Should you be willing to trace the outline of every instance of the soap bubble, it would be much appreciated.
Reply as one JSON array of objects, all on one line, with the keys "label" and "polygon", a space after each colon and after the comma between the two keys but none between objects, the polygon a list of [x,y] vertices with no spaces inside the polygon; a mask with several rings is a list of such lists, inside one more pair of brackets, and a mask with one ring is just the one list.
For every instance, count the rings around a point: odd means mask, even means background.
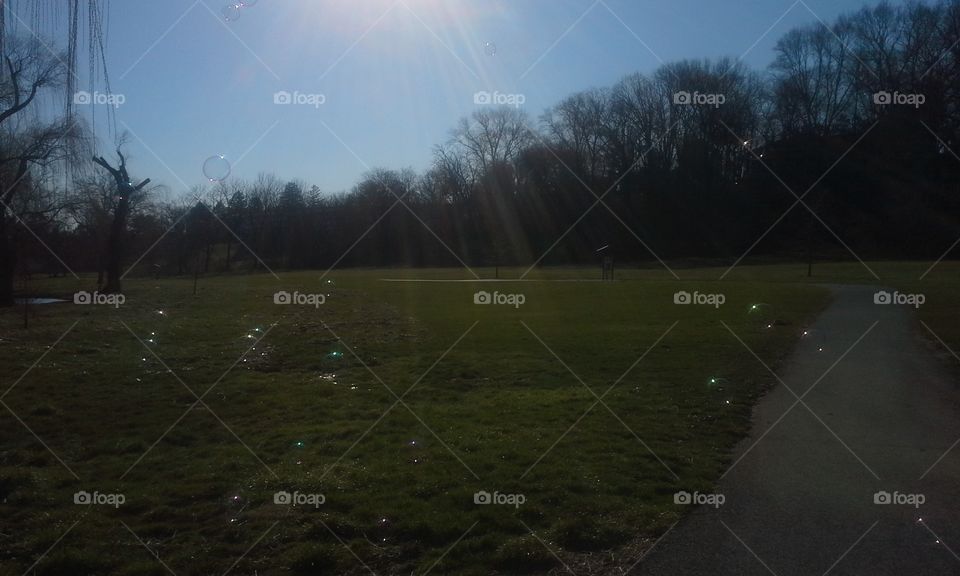
[{"label": "soap bubble", "polygon": [[827,346],[827,335],[822,330],[813,328],[807,328],[802,333],[802,339],[810,342],[818,351],[823,352]]},{"label": "soap bubble", "polygon": [[228,160],[222,155],[216,155],[208,158],[203,165],[203,173],[210,182],[217,182],[225,180],[230,174],[232,169]]},{"label": "soap bubble", "polygon": [[240,16],[240,9],[244,5],[240,3],[232,3],[234,4],[229,4],[223,7],[221,11],[222,16],[226,22],[231,22],[236,21]]},{"label": "soap bubble", "polygon": [[489,56],[496,56],[497,52],[497,45],[492,42],[485,42],[484,49],[485,53]]}]

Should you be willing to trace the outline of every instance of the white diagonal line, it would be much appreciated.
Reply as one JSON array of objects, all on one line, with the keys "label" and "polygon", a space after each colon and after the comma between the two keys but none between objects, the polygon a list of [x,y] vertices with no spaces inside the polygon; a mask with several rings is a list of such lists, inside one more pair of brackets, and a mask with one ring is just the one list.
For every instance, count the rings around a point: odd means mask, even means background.
[{"label": "white diagonal line", "polygon": [[538,536],[536,534],[533,529],[529,526],[521,519],[517,516],[517,520],[529,531],[531,536],[538,540],[556,560],[562,564],[567,571],[576,576],[576,574],[554,551],[551,547]]},{"label": "white diagonal line", "polygon": [[202,0],[196,0],[187,10],[183,12],[169,28],[147,48],[147,50],[138,58],[134,62],[128,69],[119,76],[119,80],[122,81],[157,45],[176,28],[179,24]]},{"label": "white diagonal line", "polygon": [[[742,61],[784,18],[801,2],[797,0],[751,45],[748,49],[737,58],[738,62]],[[726,75],[727,71],[720,77],[722,78]],[[728,71],[733,69],[731,67]]]},{"label": "white diagonal line", "polygon": [[753,443],[742,453],[720,477],[722,479],[734,469],[766,436],[770,432],[817,386],[875,327],[880,321],[875,321],[846,351],[831,364],[828,368],[789,408]]},{"label": "white diagonal line", "polygon": [[565,163],[557,155],[550,146],[546,145],[536,132],[525,126],[529,133],[541,142],[548,151],[557,159],[559,163],[579,181],[584,188],[597,199],[546,251],[520,276],[521,280],[525,278],[576,226],[581,221],[599,204],[603,204],[614,216],[675,278],[679,280],[677,274],[659,258],[633,230],[608,206],[602,200],[619,185],[622,181],[646,156],[661,140],[679,124],[679,120],[671,125],[661,136],[634,161],[631,165],[604,193],[599,196]]},{"label": "white diagonal line", "polygon": [[[15,220],[20,224],[60,263],[76,280],[80,280],[80,278],[49,245],[26,224],[22,219],[2,198],[25,178],[29,175],[31,171],[27,170],[8,187],[0,197],[0,205],[4,210],[9,211]],[[55,139],[52,146],[56,146],[73,130],[77,123],[77,119],[73,119],[69,124]],[[0,10],[3,10],[3,4],[0,0]]]},{"label": "white diagonal line", "polygon": [[[919,321],[929,333],[956,359],[960,362],[960,356],[957,355],[952,348],[943,341],[938,334],[933,331],[927,323],[922,320]],[[960,443],[960,439],[958,439],[921,475],[920,480],[922,480]]]},{"label": "white diagonal line", "polygon": [[960,38],[949,47],[945,50],[941,55],[919,78],[920,81],[924,80],[924,79],[945,57],[950,54],[953,49],[960,43]]},{"label": "white diagonal line", "polygon": [[475,521],[474,524],[469,527],[452,545],[447,548],[427,570],[423,572],[422,576],[427,576],[443,559],[448,553],[468,535],[479,522],[480,521]]},{"label": "white diagonal line", "polygon": [[317,80],[321,81],[357,46],[379,23],[389,13],[400,3],[400,0],[395,0],[354,42],[335,60]]},{"label": "white diagonal line", "polygon": [[405,202],[389,187],[387,188],[390,192],[425,229],[473,276],[478,280],[482,279],[447,243],[440,238],[426,222]]},{"label": "white diagonal line", "polygon": [[[844,153],[828,168],[826,172],[819,177],[810,188],[812,189],[818,185],[849,155],[852,151],[875,127],[879,125],[879,121],[876,121],[870,125],[864,133],[860,135],[854,143],[844,151]],[[754,150],[750,149],[751,153],[753,154],[759,159]]]},{"label": "white diagonal line", "polygon": [[924,280],[929,273],[943,261],[956,247],[960,242],[960,236],[958,239],[924,272],[918,280]]},{"label": "white diagonal line", "polygon": [[[849,155],[856,146],[879,124],[878,120],[872,124],[814,183],[803,195],[799,195],[774,171],[769,166],[752,148],[748,148],[749,153],[796,199],[795,203],[789,207],[785,213],[753,243],[749,249],[728,268],[720,278],[722,281],[776,225],[798,204],[807,209],[810,213],[850,254],[878,280],[880,280],[879,276],[862,260],[818,214],[803,201],[806,196]],[[741,137],[720,119],[719,122],[739,141],[743,141]]]},{"label": "white diagonal line", "polygon": [[599,2],[623,27],[659,62],[664,65],[667,63],[655,52],[652,49],[619,15],[603,0],[599,0]]},{"label": "white diagonal line", "polygon": [[563,33],[557,40],[553,42],[543,54],[535,61],[530,66],[519,78],[519,80],[523,80],[545,57],[549,55],[558,44],[594,9],[597,5],[601,3],[601,0],[595,0],[585,12],[572,24]]},{"label": "white diagonal line", "polygon": [[185,209],[182,213],[148,248],[134,261],[120,277],[121,280],[125,279],[128,274],[133,271],[136,267],[169,233],[175,229],[177,225],[190,213],[190,209]]},{"label": "white diagonal line", "polygon": [[678,280],[681,279],[677,275],[626,222],[608,205],[602,199],[611,191],[616,188],[629,171],[625,172],[621,177],[616,180],[603,196],[598,196],[574,170],[567,164],[547,145],[541,141],[544,146],[565,169],[586,189],[597,199],[598,203],[604,206],[627,230],[652,256]]},{"label": "white diagonal line", "polygon": [[960,161],[960,156],[938,135],[927,123],[920,119],[920,122],[938,141],[954,158]]},{"label": "white diagonal line", "polygon": [[269,334],[276,324],[272,325],[258,338],[247,349],[200,397],[171,369],[167,365],[128,325],[121,320],[120,322],[165,369],[170,374],[196,398],[195,402],[169,427],[163,433],[121,476],[121,480],[149,454],[157,444],[161,441],[198,405],[202,405],[215,419],[219,421],[226,430],[262,465],[276,478],[280,477],[225,423],[203,400],[238,363]]},{"label": "white diagonal line", "polygon": [[251,552],[253,548],[257,546],[278,523],[279,525],[279,520],[273,523],[262,535],[239,557],[222,575],[225,576],[229,573]]},{"label": "white diagonal line", "polygon": [[327,530],[330,534],[334,536],[343,547],[347,549],[354,558],[365,568],[374,576],[376,576],[376,573],[341,539],[322,519],[318,518],[317,519]]},{"label": "white diagonal line", "polygon": [[[394,190],[389,186],[384,186],[397,200],[391,208],[399,202],[459,263],[477,279],[479,280],[480,276],[445,242],[434,232],[430,226],[420,218],[420,216],[402,199],[408,195],[409,191],[405,191],[402,196],[398,196]],[[320,122],[335,139],[367,170],[371,170],[371,168],[343,139],[324,122],[321,120]],[[332,268],[336,266],[336,261]]]},{"label": "white diagonal line", "polygon": [[207,210],[237,241],[245,249],[277,280],[281,280],[281,278],[275,273],[273,269],[262,260],[255,251],[254,251],[233,231],[231,227],[224,222],[216,212],[216,211],[209,207],[206,202],[202,201],[198,196],[198,200]]},{"label": "white diagonal line", "polygon": [[230,33],[243,47],[247,51],[278,81],[281,80],[280,76],[268,65],[262,59],[238,34],[218,15],[205,3],[201,2],[202,6],[212,15],[214,19]]},{"label": "white diagonal line", "polygon": [[122,520],[119,521],[126,529],[144,548],[148,550],[155,559],[172,575],[176,576],[176,573],[160,558],[159,554],[152,549]]},{"label": "white diagonal line", "polygon": [[0,397],[0,402],[29,433],[67,470],[75,479],[80,480],[79,476],[48,446],[33,429],[28,426],[25,421],[10,408],[3,400],[13,389],[24,378],[43,360],[43,358],[67,336],[80,321],[77,320],[50,346],[41,355]]},{"label": "white diagonal line", "polygon": [[732,536],[758,561],[768,572],[774,576],[778,575],[755,553],[753,549],[744,542],[722,519],[717,519]]},{"label": "white diagonal line", "polygon": [[631,567],[630,569],[626,571],[626,574],[632,574],[635,567],[647,557],[653,550],[674,528],[678,523],[679,523],[679,519],[667,529],[640,557]]},{"label": "white diagonal line", "polygon": [[321,482],[327,474],[339,465],[339,464],[353,449],[357,445],[372,432],[375,427],[401,402],[396,401],[390,406],[353,442],[324,472],[319,479]]},{"label": "white diagonal line", "polygon": [[0,396],[0,400],[6,397],[39,363],[72,331],[79,322],[79,320],[77,320],[51,345],[47,348],[27,370]]},{"label": "white diagonal line", "polygon": [[[56,51],[19,16],[16,11],[11,8],[9,12],[18,22],[22,26],[48,51],[50,55],[62,65],[74,79],[78,84],[80,80],[73,68],[64,61],[62,57],[62,53]],[[0,10],[6,9],[8,2],[0,2]]]},{"label": "white diagonal line", "polygon": [[804,402],[800,402],[820,424],[859,462],[875,479],[880,480],[879,476],[845,441]]},{"label": "white diagonal line", "polygon": [[734,337],[784,388],[788,390],[807,411],[832,435],[855,457],[878,481],[880,478],[865,462],[858,454],[851,449],[843,439],[839,437],[827,423],[820,418],[806,402],[804,402],[802,397],[797,395],[792,388],[785,383],[770,367],[767,363],[762,360],[758,354],[740,338],[725,321],[720,320],[721,323]]},{"label": "white diagonal line", "polygon": [[[399,197],[395,202],[363,232],[333,263],[320,277],[319,280],[321,281],[329,275],[333,270],[366,236],[370,234],[373,230],[393,209],[396,205],[400,203]],[[404,197],[410,193],[408,189],[400,198]]]},{"label": "white diagonal line", "polygon": [[4,209],[9,211],[15,220],[20,224],[48,251],[75,279],[80,280],[80,278],[60,257],[57,253],[50,248],[48,244],[33,231],[31,227],[24,222],[20,216],[16,214],[8,204],[2,200],[0,200],[0,204]]},{"label": "white diagonal line", "polygon": [[547,257],[560,242],[575,229],[578,224],[589,215],[595,207],[601,203],[601,199],[597,198],[591,206],[568,227],[546,250],[531,265],[520,277],[522,281],[540,263],[543,259]]},{"label": "white diagonal line", "polygon": [[814,12],[804,0],[798,0],[799,3],[818,20],[821,25],[838,41],[843,50],[847,52],[865,69],[872,75],[879,80],[879,76],[861,60],[853,50],[849,48],[827,23],[815,12]]},{"label": "white diagonal line", "polygon": [[527,476],[532,469],[538,465],[540,461],[550,453],[580,422],[631,372],[675,327],[680,321],[675,321],[664,333],[660,335],[634,363],[590,406],[586,410],[548,449],[539,456],[536,460],[520,477],[520,480]]},{"label": "white diagonal line", "polygon": [[406,403],[404,399],[468,334],[480,323],[476,321],[438,358],[434,362],[399,398],[390,387],[340,338],[328,327],[324,325],[365,368],[396,398],[396,402],[368,429],[367,433],[372,430],[379,421],[398,404],[403,405],[444,447],[457,460],[479,481],[479,477],[423,420]]},{"label": "white diagonal line", "polygon": [[462,65],[478,80],[482,80],[480,76],[476,71],[460,58],[460,56],[448,46],[432,28],[423,21],[417,13],[408,6],[406,2],[402,0],[397,1],[402,4],[427,31],[438,42]]},{"label": "white diagonal line", "polygon": [[856,546],[876,527],[879,521],[875,521],[838,559],[823,573],[823,576],[827,576]]},{"label": "white diagonal line", "polygon": [[[598,403],[604,407],[614,418],[618,420],[625,429],[632,434],[645,449],[675,478],[679,480],[679,476],[660,458],[645,441],[641,438],[604,402],[602,397],[597,395],[590,386],[585,383],[576,372],[557,355],[555,351],[546,344],[522,319],[520,322],[535,339],[582,385],[592,394]],[[677,324],[675,323],[670,330]]]},{"label": "white diagonal line", "polygon": [[[276,279],[280,281],[280,278],[263,259],[242,240],[204,201],[197,196],[194,198],[205,207],[214,217],[238,242],[245,249]],[[121,120],[123,126],[185,189],[190,189],[189,185],[141,138],[125,123]],[[147,251],[136,260],[135,264],[140,262],[159,242],[168,233],[186,216],[184,212],[162,236],[149,247]],[[133,270],[133,266],[130,266],[121,278],[123,278]],[[266,132],[255,142],[259,144]],[[276,123],[266,131],[271,131]],[[253,148],[244,153],[244,156]]]},{"label": "white diagonal line", "polygon": [[187,415],[198,405],[202,405],[266,468],[277,478],[277,474],[259,458],[246,443],[241,440],[232,430],[203,400],[238,363],[268,335],[275,325],[272,325],[257,339],[247,349],[201,396],[197,395],[141,338],[125,323],[121,321],[124,326],[178,382],[183,386],[197,399],[171,427],[167,429],[161,437],[125,472],[124,477],[144,457],[164,437]]},{"label": "white diagonal line", "polygon": [[925,529],[930,532],[945,549],[956,559],[960,562],[960,557],[947,545],[941,537],[928,526],[926,522],[921,522]]},{"label": "white diagonal line", "polygon": [[788,216],[793,209],[801,203],[801,199],[796,199],[794,203],[757,238],[747,249],[741,256],[737,258],[729,268],[720,276],[719,280],[724,280],[728,274],[740,264],[753,250],[759,243],[775,229],[780,222]]},{"label": "white diagonal line", "polygon": [[[928,268],[919,279],[922,280],[937,266],[947,257],[960,242],[960,238],[959,238]],[[920,119],[921,123],[937,140],[953,157],[960,161],[960,157],[956,153],[927,123]]]},{"label": "white diagonal line", "polygon": [[480,322],[476,321],[450,346],[446,349],[420,377],[399,397],[355,352],[324,323],[324,328],[331,332],[374,378],[380,382],[396,399],[361,435],[339,458],[330,466],[326,469],[320,477],[320,481],[341,462],[353,449],[361,441],[398,405],[403,405],[444,447],[456,459],[479,481],[479,476],[407,405],[403,400]]},{"label": "white diagonal line", "polygon": [[920,480],[922,480],[943,460],[960,442],[960,437],[958,440],[953,443],[928,469],[921,475]]},{"label": "white diagonal line", "polygon": [[277,120],[264,132],[238,157],[233,161],[233,166],[240,164],[245,157],[254,149],[258,146],[263,139],[280,123],[280,120]]},{"label": "white diagonal line", "polygon": [[39,557],[35,561],[23,574],[22,576],[26,576],[32,572],[39,562],[43,560],[55,546],[61,542],[73,528],[77,526],[83,518],[81,516],[81,519],[77,520]]},{"label": "white diagonal line", "polygon": [[20,424],[30,432],[38,442],[40,442],[43,446],[75,479],[80,480],[79,476],[40,438],[7,404],[4,401],[0,400],[0,402]]}]

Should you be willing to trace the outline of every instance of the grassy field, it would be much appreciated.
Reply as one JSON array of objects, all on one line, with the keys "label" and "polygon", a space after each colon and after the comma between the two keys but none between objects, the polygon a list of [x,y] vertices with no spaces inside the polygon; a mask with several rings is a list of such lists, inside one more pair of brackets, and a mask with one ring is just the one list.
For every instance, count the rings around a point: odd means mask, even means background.
[{"label": "grassy field", "polygon": [[[192,279],[130,279],[121,307],[63,304],[33,307],[26,331],[20,308],[0,311],[0,396],[0,574],[224,574],[368,573],[367,566],[380,574],[547,572],[567,564],[583,575],[629,565],[686,511],[672,500],[676,491],[708,491],[729,461],[730,449],[749,429],[752,404],[774,380],[750,350],[775,367],[830,297],[815,281],[868,282],[927,293],[921,316],[947,343],[958,343],[957,265],[943,264],[921,282],[922,264],[871,264],[883,281],[852,265],[819,266],[809,281],[802,266],[741,267],[721,282],[722,269],[677,270],[680,282],[664,271],[622,270],[614,283],[558,281],[596,276],[594,270],[539,269],[522,282],[388,282],[383,279],[472,279],[464,270],[365,270],[203,278],[194,296]],[[277,290],[327,295],[322,306],[274,305]],[[674,305],[676,291],[724,294],[723,306]],[[473,304],[477,290],[524,295],[523,306]],[[67,295],[88,286],[70,279],[33,282],[38,293]],[[76,492],[124,495],[122,506],[74,504]],[[521,496],[524,503],[477,505],[478,491]],[[278,490],[305,498],[295,506],[274,503]]]}]

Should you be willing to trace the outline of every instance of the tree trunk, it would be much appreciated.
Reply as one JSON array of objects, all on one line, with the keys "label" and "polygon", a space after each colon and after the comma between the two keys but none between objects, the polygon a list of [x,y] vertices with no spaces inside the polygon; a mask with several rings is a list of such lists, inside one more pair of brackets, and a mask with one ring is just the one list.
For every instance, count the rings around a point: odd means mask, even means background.
[{"label": "tree trunk", "polygon": [[104,242],[98,237],[94,237],[94,243],[97,248],[96,259],[97,275],[97,284],[98,290],[103,287],[104,279],[104,261],[103,250]]},{"label": "tree trunk", "polygon": [[129,194],[123,194],[119,199],[106,248],[107,260],[107,282],[103,289],[104,293],[118,293],[122,291],[122,283],[121,274],[123,250],[123,235],[126,228],[126,221],[129,208]]},{"label": "tree trunk", "polygon": [[107,282],[103,289],[104,293],[119,293],[122,289],[121,283],[122,277],[121,271],[124,245],[123,241],[130,204],[131,196],[141,190],[149,183],[151,179],[146,179],[135,187],[130,181],[125,162],[122,152],[118,148],[117,153],[120,160],[118,167],[114,168],[102,157],[95,157],[93,161],[108,171],[115,178],[118,201],[106,248],[106,262]]},{"label": "tree trunk", "polygon": [[17,258],[15,246],[13,240],[8,235],[8,223],[5,212],[0,215],[0,307],[6,307],[14,305],[14,293],[16,262]]}]

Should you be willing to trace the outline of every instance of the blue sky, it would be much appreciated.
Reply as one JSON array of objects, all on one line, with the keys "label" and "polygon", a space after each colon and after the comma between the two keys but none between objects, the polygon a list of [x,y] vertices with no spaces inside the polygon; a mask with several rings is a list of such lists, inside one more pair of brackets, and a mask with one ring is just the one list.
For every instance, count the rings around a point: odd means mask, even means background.
[{"label": "blue sky", "polygon": [[[474,93],[482,90],[524,94],[525,108],[533,117],[575,90],[610,85],[629,72],[651,72],[661,63],[690,58],[733,56],[757,68],[770,64],[774,42],[794,25],[833,20],[838,14],[862,7],[862,0],[739,0],[732,2],[695,0],[439,0],[258,0],[228,23],[220,16],[226,0],[128,0],[111,2],[108,55],[113,90],[126,98],[116,115],[121,128],[132,134],[128,149],[134,174],[168,185],[173,195],[205,180],[201,166],[209,156],[222,154],[233,162],[233,177],[251,178],[260,172],[273,172],[285,179],[298,178],[328,193],[348,189],[369,166],[422,169],[429,165],[433,146],[445,140],[456,120],[475,109]],[[279,91],[324,95],[323,105],[275,105],[274,94]],[[109,150],[111,135],[102,124],[97,131]]]}]

